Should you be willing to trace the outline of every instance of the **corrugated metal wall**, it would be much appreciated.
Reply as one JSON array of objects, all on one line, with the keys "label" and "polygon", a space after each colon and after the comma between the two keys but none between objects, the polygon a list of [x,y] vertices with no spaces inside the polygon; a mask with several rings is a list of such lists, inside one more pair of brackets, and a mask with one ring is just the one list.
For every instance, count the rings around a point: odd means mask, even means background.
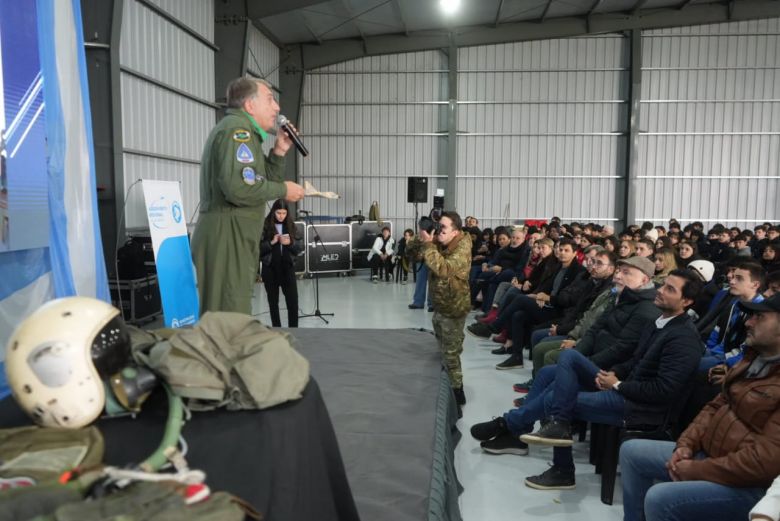
[{"label": "corrugated metal wall", "polygon": [[[264,79],[272,84],[278,92],[279,86],[279,48],[250,23],[248,28],[246,45],[247,47],[247,75]],[[263,143],[263,148],[266,154],[273,148],[274,142],[274,136],[269,134],[269,139]]]},{"label": "corrugated metal wall", "polygon": [[[414,216],[413,204],[407,203],[407,176],[429,177],[429,202],[440,177],[446,178],[444,154],[446,142],[447,72],[446,57],[439,51],[424,52],[364,58],[308,72],[305,76],[301,111],[300,126],[311,153],[307,159],[298,160],[300,181],[307,180],[322,190],[335,191],[343,196],[338,200],[306,199],[302,206],[318,215],[345,216],[362,212],[366,216],[373,200],[379,201],[381,217],[393,221],[396,232],[412,225]],[[420,212],[427,211],[430,205],[420,205]]]},{"label": "corrugated metal wall", "polygon": [[[215,121],[215,110],[205,102],[213,103],[214,75],[214,50],[140,2],[125,0],[120,47],[121,87],[124,160],[124,192],[138,179],[148,179],[180,181],[184,205],[188,222],[194,216],[199,199],[198,179],[200,155],[207,136]],[[213,43],[213,0],[158,0],[154,3],[209,41]],[[130,228],[147,226],[141,187],[137,185],[130,193],[126,210],[126,226]]]},{"label": "corrugated metal wall", "polygon": [[247,69],[249,74],[256,77],[262,78],[270,82],[278,89],[279,85],[279,50],[274,43],[267,38],[256,28],[250,23],[247,38]]},{"label": "corrugated metal wall", "polygon": [[757,222],[780,220],[780,34],[780,19],[765,20],[645,32],[643,36],[643,80],[640,126],[639,185],[637,219],[660,222],[675,217],[685,222],[697,220],[752,227]]},{"label": "corrugated metal wall", "polygon": [[547,218],[556,214],[567,220],[610,222],[618,219],[622,211],[621,193],[625,171],[624,151],[627,127],[628,62],[627,41],[621,36],[594,37],[539,41],[465,48],[459,50],[458,123],[458,208],[462,214],[474,214],[483,226],[493,226],[520,218]]}]

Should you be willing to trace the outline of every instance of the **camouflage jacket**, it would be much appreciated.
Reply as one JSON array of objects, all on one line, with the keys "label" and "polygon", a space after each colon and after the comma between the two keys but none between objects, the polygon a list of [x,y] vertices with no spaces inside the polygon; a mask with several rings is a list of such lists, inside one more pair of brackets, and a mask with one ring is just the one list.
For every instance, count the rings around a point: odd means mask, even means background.
[{"label": "camouflage jacket", "polygon": [[459,318],[468,314],[471,308],[469,282],[469,273],[471,265],[471,237],[466,233],[461,233],[452,240],[446,247],[438,243],[425,243],[422,248],[423,258],[430,271],[429,278],[429,289],[435,310],[445,316],[455,318]]}]

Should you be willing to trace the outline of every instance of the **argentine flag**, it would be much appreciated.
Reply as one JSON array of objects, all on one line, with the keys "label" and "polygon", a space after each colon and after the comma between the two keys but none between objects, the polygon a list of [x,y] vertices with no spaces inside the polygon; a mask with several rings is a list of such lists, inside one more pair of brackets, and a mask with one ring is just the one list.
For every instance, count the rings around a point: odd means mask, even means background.
[{"label": "argentine flag", "polygon": [[[16,0],[2,3],[2,10],[18,10],[37,17],[38,45],[43,88],[36,106],[46,107],[40,113],[45,120],[46,148],[39,153],[46,155],[48,179],[49,241],[45,247],[0,253],[0,360],[4,360],[6,344],[16,326],[33,311],[50,299],[74,295],[88,296],[110,301],[98,219],[91,121],[80,0]],[[1,56],[6,59],[14,50],[14,41],[0,33]],[[8,394],[4,367],[0,367],[0,397]],[[12,223],[11,228],[16,234],[19,227],[24,234],[25,223]],[[0,128],[6,128],[5,112],[0,108]],[[0,74],[0,95],[4,101],[2,86],[5,67]]]}]

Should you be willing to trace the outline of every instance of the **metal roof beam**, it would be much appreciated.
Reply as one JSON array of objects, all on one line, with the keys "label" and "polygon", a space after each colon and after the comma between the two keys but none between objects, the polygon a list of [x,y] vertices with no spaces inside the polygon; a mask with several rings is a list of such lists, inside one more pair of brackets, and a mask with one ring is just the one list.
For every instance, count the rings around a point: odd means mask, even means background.
[{"label": "metal roof beam", "polygon": [[[780,0],[744,0],[732,4],[731,8],[723,4],[691,4],[682,11],[676,8],[648,9],[635,16],[611,13],[596,13],[589,17],[565,17],[551,19],[543,23],[531,22],[501,23],[498,27],[480,26],[461,27],[455,30],[455,43],[460,47],[577,36],[619,32],[635,29],[649,29],[720,23],[734,21],[780,17]],[[325,40],[321,45],[302,44],[303,63],[306,70],[365,56],[446,48],[450,45],[447,31],[419,31],[408,35],[379,35],[366,37],[365,43],[354,39]]]},{"label": "metal roof beam", "polygon": [[328,0],[287,0],[274,2],[263,0],[249,0],[247,3],[247,14],[253,20],[272,16],[285,13],[299,9],[310,7],[315,5],[327,3]]},{"label": "metal roof beam", "polygon": [[402,5],[401,4],[401,0],[393,0],[393,6],[397,13],[403,27],[405,36],[409,36],[409,31]]},{"label": "metal roof beam", "polygon": [[504,0],[500,0],[497,10],[493,27],[498,27],[500,21],[501,13],[504,2]]},{"label": "metal roof beam", "polygon": [[545,20],[551,6],[554,0],[548,0],[539,20],[539,23],[543,23]]}]

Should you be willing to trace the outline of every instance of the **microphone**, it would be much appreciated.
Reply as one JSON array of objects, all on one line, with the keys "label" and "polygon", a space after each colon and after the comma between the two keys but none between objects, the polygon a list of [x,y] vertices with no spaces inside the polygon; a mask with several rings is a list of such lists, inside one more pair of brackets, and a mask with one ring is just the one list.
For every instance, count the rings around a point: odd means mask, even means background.
[{"label": "microphone", "polygon": [[309,154],[308,150],[305,146],[296,132],[290,125],[290,123],[286,116],[279,114],[277,120],[279,126],[288,136],[292,141],[298,151],[305,157]]}]

